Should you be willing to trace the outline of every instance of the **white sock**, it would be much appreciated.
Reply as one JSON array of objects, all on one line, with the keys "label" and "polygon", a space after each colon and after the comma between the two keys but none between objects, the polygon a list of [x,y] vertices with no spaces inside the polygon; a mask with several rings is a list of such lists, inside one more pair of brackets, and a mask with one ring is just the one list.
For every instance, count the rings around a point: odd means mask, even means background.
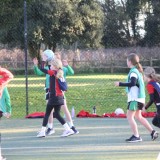
[{"label": "white sock", "polygon": [[48,123],[47,127],[48,125],[48,128],[52,129],[53,127],[53,123]]},{"label": "white sock", "polygon": [[71,129],[72,126],[74,126],[72,121],[70,122],[68,122],[68,123]]},{"label": "white sock", "polygon": [[70,128],[66,122],[63,126],[65,130],[69,130]]},{"label": "white sock", "polygon": [[138,138],[139,138],[139,135],[133,135]]},{"label": "white sock", "polygon": [[47,128],[42,126],[41,131],[44,131],[44,133],[46,129]]}]

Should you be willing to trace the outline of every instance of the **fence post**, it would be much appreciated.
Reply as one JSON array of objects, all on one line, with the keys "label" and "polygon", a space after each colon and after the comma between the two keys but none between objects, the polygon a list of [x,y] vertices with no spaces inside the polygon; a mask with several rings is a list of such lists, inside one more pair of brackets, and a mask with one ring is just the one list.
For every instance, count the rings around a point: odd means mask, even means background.
[{"label": "fence post", "polygon": [[111,73],[114,73],[114,59],[112,55],[111,57],[111,64],[110,68],[111,66],[110,70],[111,68]]},{"label": "fence post", "polygon": [[24,0],[24,45],[25,59],[25,76],[26,80],[25,78],[26,82],[26,114],[27,116],[29,112],[28,101],[28,64],[27,60],[28,62],[27,51],[27,45],[28,47],[27,40],[27,4],[26,0]]},{"label": "fence post", "polygon": [[75,63],[76,60],[73,58],[72,66],[74,70],[76,68]]},{"label": "fence post", "polygon": [[154,58],[150,57],[150,66],[153,66],[153,59]]}]

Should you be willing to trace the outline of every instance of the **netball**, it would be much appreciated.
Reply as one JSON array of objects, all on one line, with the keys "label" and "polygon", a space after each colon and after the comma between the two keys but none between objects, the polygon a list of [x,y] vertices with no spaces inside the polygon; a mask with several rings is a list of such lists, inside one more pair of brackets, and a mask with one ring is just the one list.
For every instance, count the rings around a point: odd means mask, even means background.
[{"label": "netball", "polygon": [[51,50],[48,49],[44,51],[43,54],[47,57],[47,61],[52,61],[50,60],[54,59],[54,52]]},{"label": "netball", "polygon": [[115,111],[116,116],[117,115],[122,114],[124,114],[124,113],[123,109],[119,108],[118,107]]}]

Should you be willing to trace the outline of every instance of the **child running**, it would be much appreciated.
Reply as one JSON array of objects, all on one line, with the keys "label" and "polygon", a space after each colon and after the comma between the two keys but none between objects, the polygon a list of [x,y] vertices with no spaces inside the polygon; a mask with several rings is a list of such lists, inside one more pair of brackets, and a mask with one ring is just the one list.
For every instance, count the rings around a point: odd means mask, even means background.
[{"label": "child running", "polygon": [[156,107],[156,114],[152,121],[152,124],[157,127],[160,128],[160,84],[157,82],[160,82],[160,75],[156,73],[153,67],[147,67],[144,71],[144,79],[146,83],[147,81],[147,85],[146,87],[150,98],[149,102],[145,105],[144,109],[146,109],[146,110],[154,103]]},{"label": "child running", "polygon": [[154,130],[153,129],[147,120],[147,119],[142,116],[141,112],[143,107],[144,107],[145,101],[145,88],[142,73],[143,73],[143,69],[140,63],[139,62],[139,58],[137,54],[131,53],[127,58],[127,65],[130,69],[130,71],[128,75],[127,81],[126,83],[120,82],[115,82],[115,86],[125,86],[128,97],[127,120],[128,119],[129,124],[133,133],[133,135],[128,139],[126,139],[126,142],[138,142],[142,141],[142,139],[139,134],[137,124],[135,120],[135,118],[149,131],[151,135],[151,139],[154,140],[158,137],[158,133]]},{"label": "child running", "polygon": [[[64,94],[64,105],[61,107],[66,116],[66,118],[70,127],[74,132],[74,134],[78,134],[79,132],[80,131],[76,130],[75,125],[74,127],[73,121],[71,117],[70,113],[68,109],[66,99]],[[53,125],[54,111],[54,108],[49,117],[47,128],[48,127],[46,131],[46,135],[51,135],[55,133],[55,132]],[[73,75],[74,73],[73,69],[71,67],[66,60],[62,60],[63,66],[64,77],[66,80],[66,76],[69,75]],[[33,59],[34,67],[34,71],[36,75],[43,76],[44,74],[38,67],[38,62],[37,58],[35,58]],[[49,76],[50,75],[46,74],[45,86],[46,92],[46,102],[48,101],[49,97]],[[51,61],[48,61],[48,63],[45,67],[45,69],[49,70]],[[60,59],[61,59],[61,57],[59,53],[55,53],[55,58]],[[52,53],[53,55],[54,53],[50,50],[46,50]]]},{"label": "child running", "polygon": [[45,73],[46,74],[50,75],[50,80],[49,93],[49,97],[46,109],[45,117],[44,117],[41,130],[38,134],[37,137],[45,137],[46,135],[46,128],[48,121],[48,119],[52,110],[54,109],[55,118],[62,124],[65,130],[61,136],[61,137],[65,137],[74,134],[74,132],[68,125],[60,114],[60,111],[61,105],[64,105],[64,98],[63,93],[60,89],[58,82],[58,78],[63,78],[62,62],[61,61],[57,59],[53,59],[51,62],[51,66],[49,70],[45,69],[44,66],[47,59],[47,57],[43,54],[42,58],[43,60],[41,66],[41,71]]},{"label": "child running", "polygon": [[[7,69],[3,68],[0,67],[0,120],[2,117],[3,116],[7,118],[10,118],[11,114],[11,103],[10,98],[7,87],[6,86],[13,78],[13,74],[9,71]],[[1,152],[1,148],[0,149],[0,160],[6,160],[4,159],[6,158],[2,157]],[[1,141],[1,136],[0,139]],[[1,143],[0,146],[1,147]]]}]

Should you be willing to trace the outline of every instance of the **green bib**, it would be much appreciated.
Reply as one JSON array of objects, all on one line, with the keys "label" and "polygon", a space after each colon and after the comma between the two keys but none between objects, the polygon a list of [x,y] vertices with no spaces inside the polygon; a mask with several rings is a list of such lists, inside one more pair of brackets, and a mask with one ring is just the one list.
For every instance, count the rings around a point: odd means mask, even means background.
[{"label": "green bib", "polygon": [[[127,82],[129,82],[131,73],[136,73],[138,77],[139,91],[138,99],[139,98],[145,98],[145,87],[142,75],[138,70],[136,67],[132,67],[134,68],[131,68],[129,74],[128,75]],[[128,93],[129,92],[129,88],[127,86],[126,88],[126,92]]]}]

